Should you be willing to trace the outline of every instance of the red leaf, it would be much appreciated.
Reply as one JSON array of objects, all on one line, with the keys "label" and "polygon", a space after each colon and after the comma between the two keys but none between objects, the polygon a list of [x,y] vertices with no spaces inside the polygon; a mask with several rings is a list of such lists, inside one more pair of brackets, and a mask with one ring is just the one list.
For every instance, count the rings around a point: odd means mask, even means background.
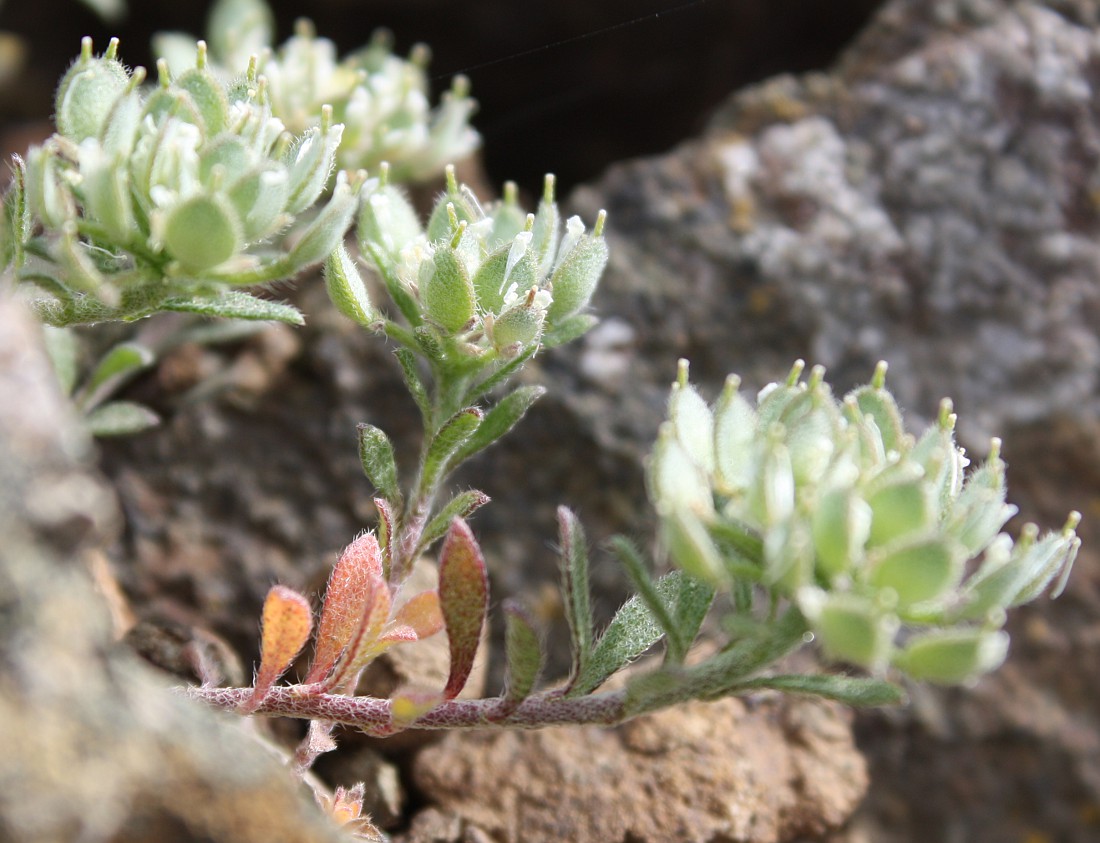
[{"label": "red leaf", "polygon": [[261,660],[254,685],[253,694],[245,708],[250,711],[258,707],[277,680],[285,673],[308,640],[312,625],[312,612],[308,601],[304,596],[289,588],[277,584],[269,592],[263,606],[261,628]]},{"label": "red leaf", "polygon": [[357,635],[378,584],[382,582],[381,553],[377,540],[372,533],[365,533],[347,547],[334,567],[327,586],[317,633],[314,659],[305,684],[324,681]]},{"label": "red leaf", "polygon": [[444,693],[445,699],[453,699],[464,687],[472,669],[488,607],[488,583],[485,564],[481,551],[470,529],[462,519],[456,517],[452,522],[442,547],[439,574],[439,602],[449,641],[451,661],[449,678]]}]

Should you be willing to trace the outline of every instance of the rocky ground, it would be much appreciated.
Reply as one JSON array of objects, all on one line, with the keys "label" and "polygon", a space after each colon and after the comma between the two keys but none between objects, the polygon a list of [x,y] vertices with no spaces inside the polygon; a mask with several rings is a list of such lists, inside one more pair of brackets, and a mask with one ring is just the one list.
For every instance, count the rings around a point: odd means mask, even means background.
[{"label": "rocky ground", "polygon": [[[980,457],[993,434],[1004,436],[1011,496],[1026,518],[1057,527],[1070,507],[1084,511],[1084,549],[1065,596],[1020,611],[1011,622],[1013,653],[1002,671],[967,690],[912,688],[905,708],[850,715],[831,706],[764,697],[675,710],[616,729],[452,736],[426,747],[371,745],[352,737],[318,769],[332,784],[371,780],[378,822],[407,841],[831,841],[837,843],[1088,841],[1100,837],[1100,429],[1100,11],[1089,1],[897,0],[886,5],[828,73],[775,77],[732,96],[702,133],[665,155],[621,163],[573,194],[569,205],[588,219],[607,207],[613,261],[593,306],[604,322],[578,345],[545,355],[523,375],[550,390],[511,441],[475,461],[462,479],[494,496],[474,522],[490,557],[495,597],[521,595],[554,627],[554,508],[562,502],[578,510],[595,544],[615,532],[646,534],[640,461],[652,439],[678,356],[691,359],[693,379],[714,395],[730,370],[755,387],[784,375],[795,356],[826,365],[838,391],[866,380],[878,358],[890,361],[889,381],[914,427],[932,416],[942,395],[955,399],[963,445]],[[134,388],[133,397],[156,405],[167,421],[159,431],[102,446],[93,462],[51,389],[33,327],[9,304],[0,308],[0,394],[19,397],[0,406],[0,714],[7,750],[0,761],[0,838],[116,840],[317,840],[338,838],[246,727],[187,704],[164,689],[174,682],[147,661],[187,674],[187,654],[198,647],[216,657],[227,675],[247,676],[255,651],[259,603],[273,580],[316,591],[340,548],[373,519],[368,490],[354,453],[354,424],[363,420],[385,427],[405,455],[415,452],[413,413],[386,348],[331,312],[317,283],[306,279],[291,293],[311,317],[305,330],[271,329],[236,347],[179,349]],[[610,558],[596,556],[597,603],[606,617],[625,593],[625,581]],[[489,664],[485,681],[493,694],[500,677]]]}]

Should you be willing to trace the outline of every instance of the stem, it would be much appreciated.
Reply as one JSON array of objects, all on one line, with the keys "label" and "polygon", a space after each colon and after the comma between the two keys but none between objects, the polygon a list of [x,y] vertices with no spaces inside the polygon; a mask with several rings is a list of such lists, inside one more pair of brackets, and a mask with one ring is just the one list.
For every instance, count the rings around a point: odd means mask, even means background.
[{"label": "stem", "polygon": [[[621,690],[575,698],[554,697],[551,692],[531,696],[515,708],[506,698],[446,701],[408,726],[413,729],[466,729],[500,727],[536,728],[553,725],[580,724],[614,725],[634,713],[627,710],[626,692]],[[254,713],[329,721],[358,728],[371,733],[386,734],[395,730],[392,715],[392,701],[380,698],[329,694],[302,694],[300,688],[279,686],[271,689]],[[251,698],[252,690],[244,688],[227,689],[204,687],[186,688],[187,695],[224,710],[234,711]]]}]

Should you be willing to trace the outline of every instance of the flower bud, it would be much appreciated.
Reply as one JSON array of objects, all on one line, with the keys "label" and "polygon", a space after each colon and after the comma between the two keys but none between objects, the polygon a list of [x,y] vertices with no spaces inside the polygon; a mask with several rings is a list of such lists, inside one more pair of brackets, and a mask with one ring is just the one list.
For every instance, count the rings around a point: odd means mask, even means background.
[{"label": "flower bud", "polygon": [[378,317],[371,304],[366,286],[354,261],[342,243],[330,255],[325,263],[323,272],[329,297],[340,312],[363,326],[370,326]]},{"label": "flower bud", "polygon": [[287,208],[288,213],[297,214],[311,206],[324,190],[334,166],[335,156],[343,131],[343,124],[331,124],[331,108],[323,114],[321,127],[308,128],[288,150],[285,160],[289,175],[290,192]]},{"label": "flower bud", "polygon": [[708,477],[694,461],[677,437],[674,426],[667,422],[661,426],[648,469],[647,476],[651,499],[658,511],[681,508],[706,514],[713,511],[713,498]]},{"label": "flower bud", "polygon": [[715,438],[715,462],[718,476],[729,490],[744,490],[751,481],[753,443],[756,432],[756,415],[750,404],[739,394],[740,378],[731,375],[727,380],[714,412]]},{"label": "flower bud", "polygon": [[673,385],[668,404],[668,419],[675,427],[678,439],[696,465],[709,475],[714,471],[715,461],[714,436],[714,419],[710,409],[700,395],[687,381],[687,361],[680,360],[678,381]]},{"label": "flower bud", "polygon": [[359,218],[357,234],[361,248],[365,254],[372,250],[380,250],[392,259],[396,259],[400,252],[410,243],[424,234],[415,210],[402,190],[384,182],[364,198]]}]

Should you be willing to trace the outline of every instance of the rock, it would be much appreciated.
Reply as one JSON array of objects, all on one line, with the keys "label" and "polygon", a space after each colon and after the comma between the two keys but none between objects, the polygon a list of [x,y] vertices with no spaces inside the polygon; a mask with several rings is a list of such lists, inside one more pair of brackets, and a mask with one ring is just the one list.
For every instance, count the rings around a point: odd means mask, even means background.
[{"label": "rock", "polygon": [[89,449],[58,389],[41,343],[40,330],[11,298],[0,297],[0,450],[0,595],[0,720],[4,725],[4,751],[0,755],[0,827],[6,840],[40,843],[78,839],[95,843],[102,841],[319,841],[343,839],[279,765],[236,721],[218,716],[183,699],[127,653],[113,646],[107,604],[95,590],[86,569],[89,555],[117,526],[118,510],[111,489],[89,468]]},{"label": "rock", "polygon": [[834,704],[769,698],[750,701],[728,699],[709,704],[694,703],[642,717],[614,729],[587,727],[452,735],[418,754],[413,771],[414,782],[432,805],[431,822],[415,823],[403,843],[460,843],[476,831],[499,843],[544,843],[566,840],[576,843],[661,843],[672,840],[688,843],[777,843],[832,830],[846,820],[865,791],[866,775],[863,759],[852,742],[848,714]]}]

